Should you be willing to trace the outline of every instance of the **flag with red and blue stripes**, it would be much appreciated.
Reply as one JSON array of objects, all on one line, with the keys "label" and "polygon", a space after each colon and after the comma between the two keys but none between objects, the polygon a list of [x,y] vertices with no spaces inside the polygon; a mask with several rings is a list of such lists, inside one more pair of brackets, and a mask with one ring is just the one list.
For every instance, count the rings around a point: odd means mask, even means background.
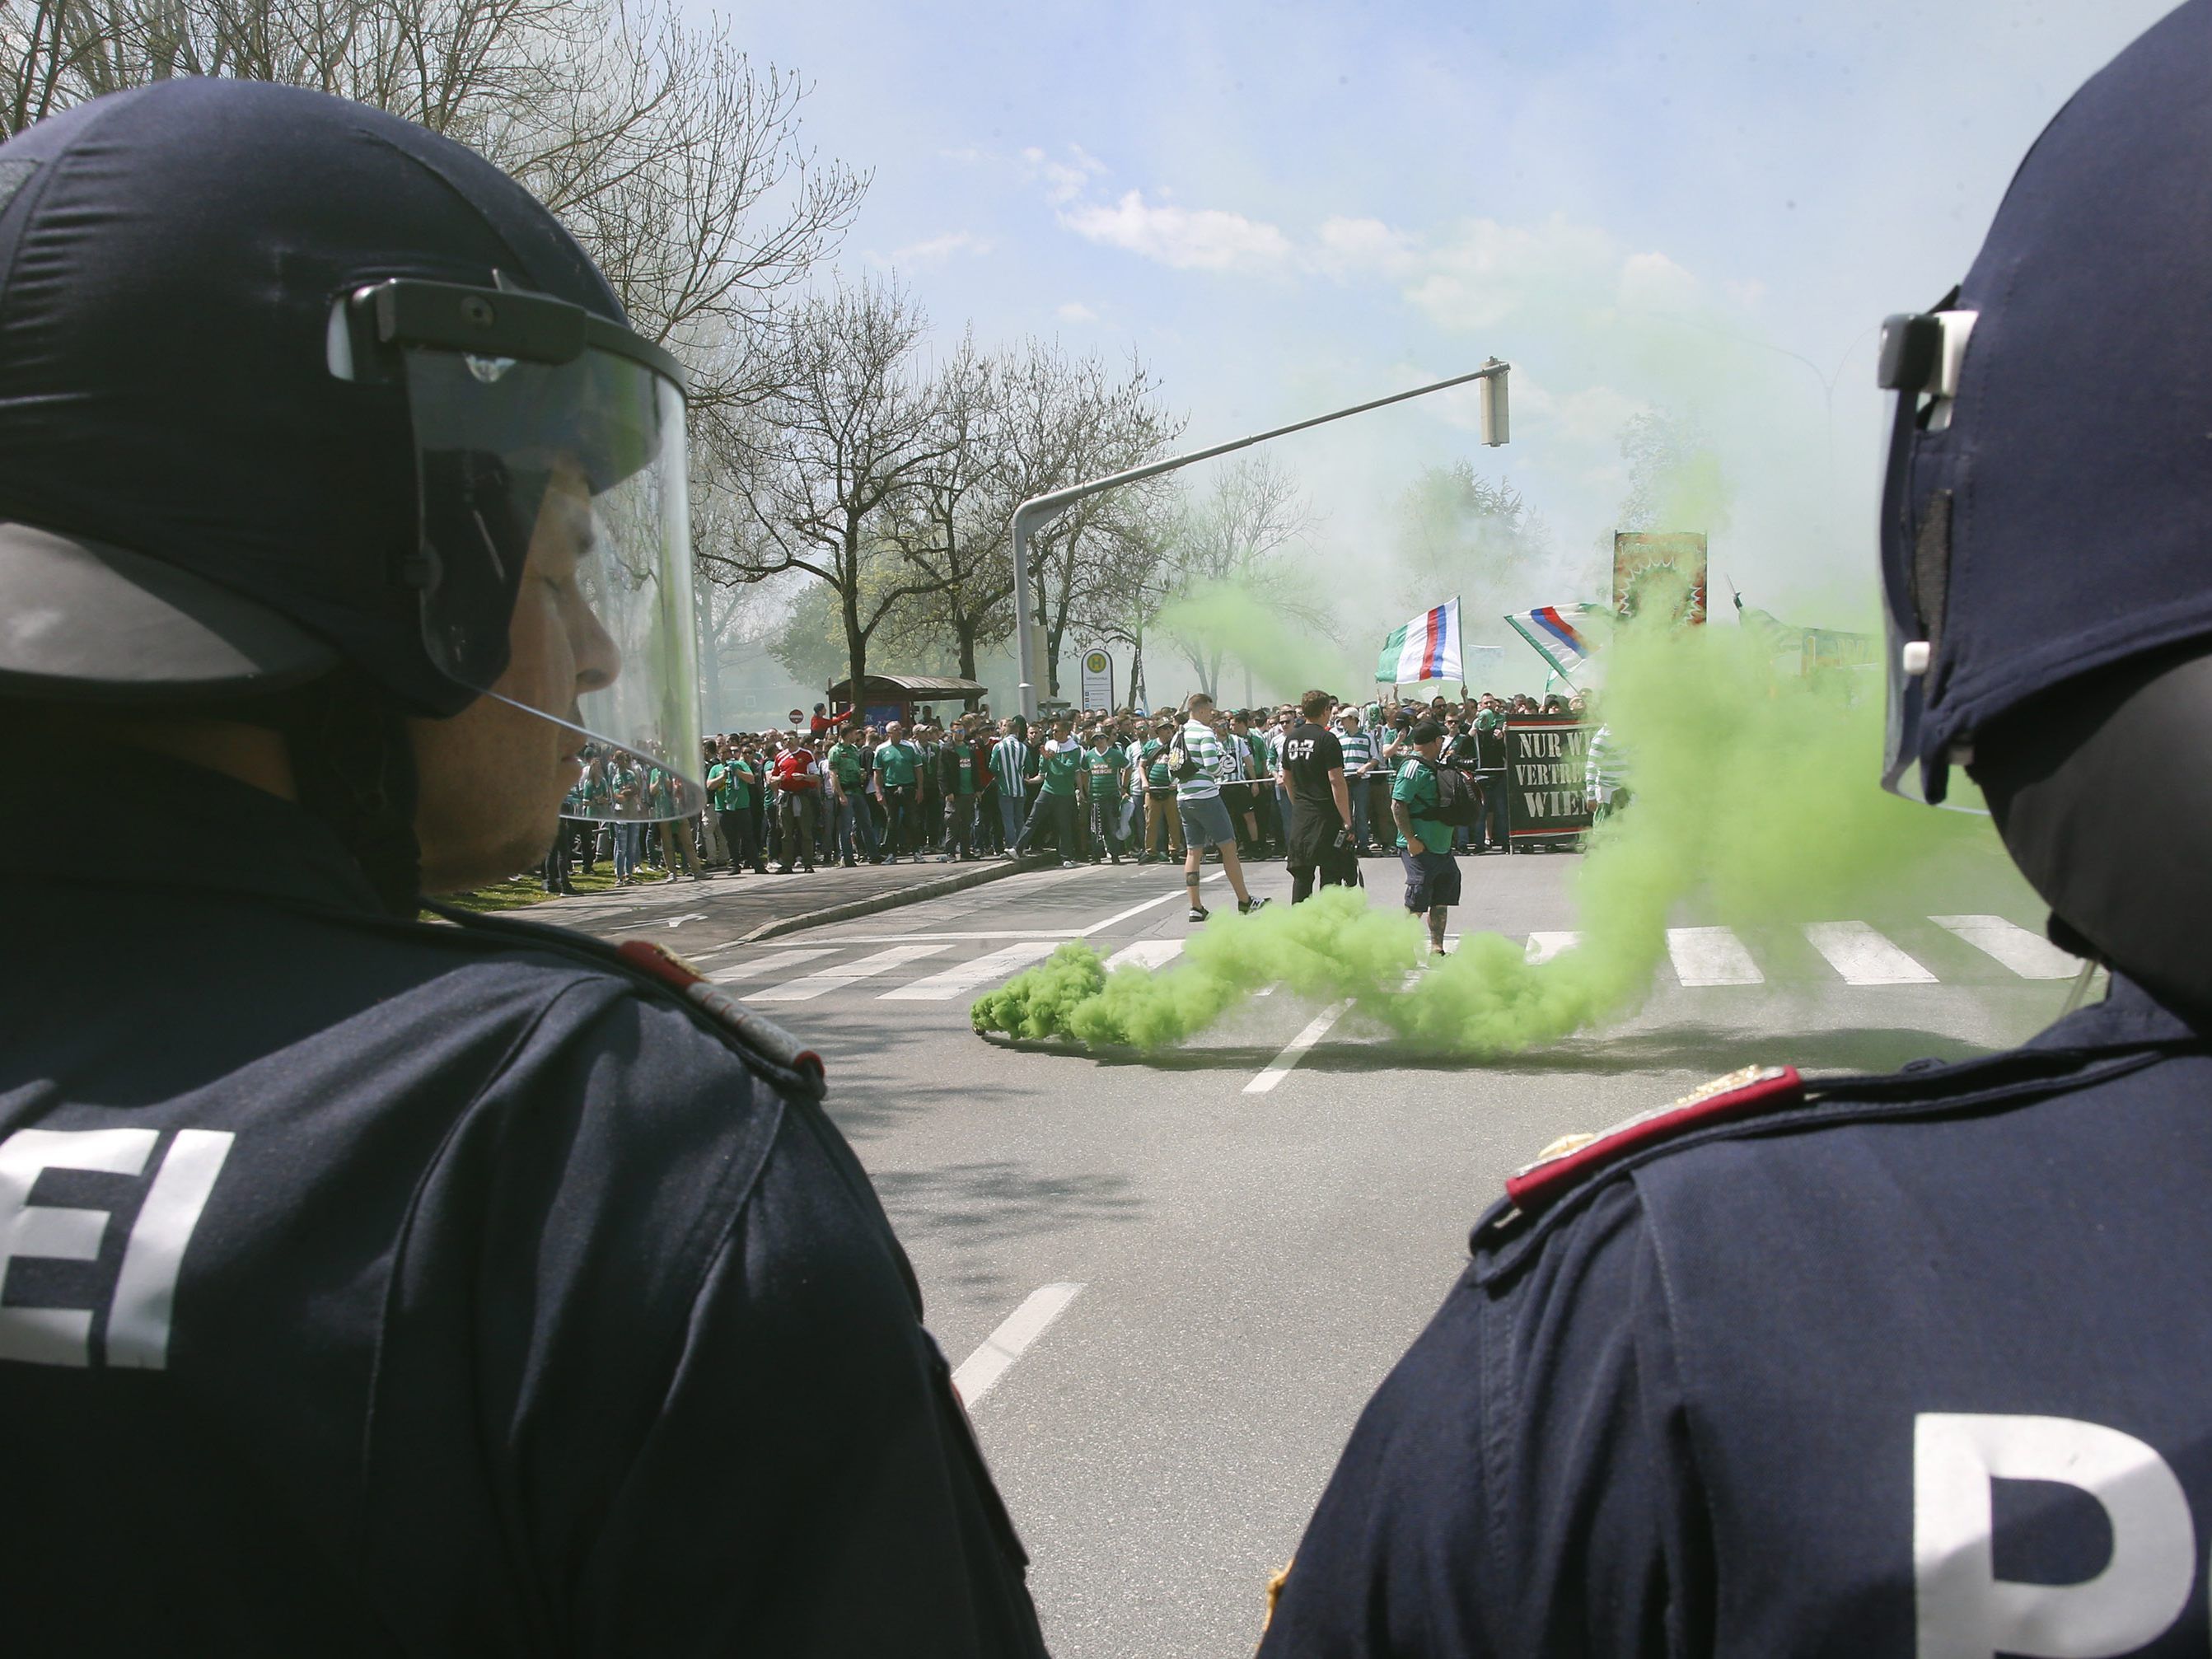
[{"label": "flag with red and blue stripes", "polygon": [[1576,672],[1588,662],[1595,647],[1590,623],[1603,611],[1603,607],[1589,603],[1539,607],[1528,611],[1508,614],[1504,619],[1562,676],[1571,681]]},{"label": "flag with red and blue stripes", "polygon": [[1379,657],[1375,678],[1380,684],[1404,684],[1434,680],[1463,681],[1460,600],[1456,598],[1413,619],[1389,636]]}]

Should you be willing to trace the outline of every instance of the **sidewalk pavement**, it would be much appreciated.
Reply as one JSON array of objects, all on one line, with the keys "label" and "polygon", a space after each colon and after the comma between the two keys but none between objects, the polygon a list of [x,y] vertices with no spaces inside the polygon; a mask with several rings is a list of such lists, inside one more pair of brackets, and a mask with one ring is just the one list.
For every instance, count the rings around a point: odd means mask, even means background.
[{"label": "sidewalk pavement", "polygon": [[750,942],[919,902],[1031,870],[1055,866],[1057,858],[1033,855],[1018,860],[991,856],[970,862],[945,863],[926,854],[927,862],[848,867],[830,866],[786,876],[715,872],[702,882],[683,878],[599,893],[549,900],[520,913],[526,917],[607,936],[628,927],[698,921],[712,922],[711,932],[738,942]]}]

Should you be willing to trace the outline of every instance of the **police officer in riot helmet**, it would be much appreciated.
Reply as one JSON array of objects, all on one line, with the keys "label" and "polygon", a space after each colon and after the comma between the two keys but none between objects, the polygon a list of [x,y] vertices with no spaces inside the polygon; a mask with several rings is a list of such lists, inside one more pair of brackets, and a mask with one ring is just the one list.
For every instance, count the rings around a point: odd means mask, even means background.
[{"label": "police officer in riot helmet", "polygon": [[476,154],[398,119],[317,94],[241,82],[177,80],[96,100],[0,146],[0,719],[38,845],[0,897],[9,969],[0,1012],[0,1395],[10,1455],[0,1592],[12,1650],[105,1653],[1040,1653],[1021,1553],[921,1314],[914,1276],[857,1163],[824,1115],[820,1060],[659,951],[458,912],[420,921],[421,900],[534,864],[587,750],[641,781],[594,809],[614,817],[688,817],[700,806],[682,379],[552,216]]},{"label": "police officer in riot helmet", "polygon": [[1891,319],[1883,333],[1882,380],[1897,396],[1881,538],[1893,673],[1887,783],[1937,802],[1960,767],[1982,787],[2008,848],[2051,907],[2053,939],[2110,966],[2110,990],[2013,1053],[1809,1085],[1789,1067],[1752,1067],[1644,1121],[1559,1147],[1519,1174],[1473,1234],[1469,1269],[1366,1410],[1285,1576],[1262,1655],[2064,1656],[2208,1653],[2207,1540],[2212,1540],[2212,1067],[2203,1042],[2212,1000],[2212,0],[2189,0],[2095,76],[2054,119],[2022,165],[1960,289],[1930,313]]}]

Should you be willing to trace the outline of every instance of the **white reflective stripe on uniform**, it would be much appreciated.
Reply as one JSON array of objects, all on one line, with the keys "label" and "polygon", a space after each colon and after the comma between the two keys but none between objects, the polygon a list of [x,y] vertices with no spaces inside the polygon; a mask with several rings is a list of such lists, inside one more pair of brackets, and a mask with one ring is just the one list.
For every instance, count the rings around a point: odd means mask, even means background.
[{"label": "white reflective stripe on uniform", "polygon": [[119,1273],[106,1332],[106,1359],[111,1366],[165,1370],[176,1288],[185,1252],[235,1138],[230,1132],[185,1129],[178,1133],[156,1175],[133,1225]]},{"label": "white reflective stripe on uniform", "polygon": [[[1999,1654],[2050,1659],[2100,1659],[2138,1651],[2167,1631],[2188,1605],[2197,1568],[2196,1540],[2187,1498],[2172,1470],[2153,1448],[2132,1436],[2094,1423],[2056,1417],[1924,1413],[1913,1419],[1913,1549],[1918,1659],[1993,1659]],[[2099,1573],[2078,1583],[2020,1583],[1996,1577],[1992,1484],[1997,1480],[2058,1484],[2085,1492],[2102,1508],[2112,1534],[2109,1556]]]},{"label": "white reflective stripe on uniform", "polygon": [[[41,1172],[58,1169],[135,1176],[140,1174],[159,1137],[149,1127],[83,1131],[16,1130],[0,1143],[0,1296],[4,1296],[12,1262],[25,1257],[85,1261],[96,1261],[111,1214],[108,1210],[32,1205],[28,1197]],[[90,1310],[0,1305],[0,1359],[79,1367],[89,1365]]]}]

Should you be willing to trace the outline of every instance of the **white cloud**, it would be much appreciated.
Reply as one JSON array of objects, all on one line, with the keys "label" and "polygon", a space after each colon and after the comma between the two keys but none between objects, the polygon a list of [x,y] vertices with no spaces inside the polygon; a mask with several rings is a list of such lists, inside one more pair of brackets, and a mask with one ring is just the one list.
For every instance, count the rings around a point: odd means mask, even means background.
[{"label": "white cloud", "polygon": [[876,258],[877,264],[891,267],[910,269],[940,264],[957,255],[965,254],[979,257],[988,254],[995,245],[989,240],[965,231],[951,232],[896,248],[888,255]]},{"label": "white cloud", "polygon": [[1066,209],[1060,215],[1061,222],[1087,240],[1151,258],[1174,268],[1220,270],[1281,268],[1291,262],[1294,250],[1290,238],[1276,226],[1221,210],[1191,210],[1165,203],[1146,204],[1141,191],[1132,190],[1110,206],[1087,204]]},{"label": "white cloud", "polygon": [[1092,307],[1079,301],[1070,301],[1059,306],[1055,313],[1060,319],[1073,324],[1084,324],[1097,321],[1098,314]]},{"label": "white cloud", "polygon": [[1647,402],[1609,385],[1595,385],[1567,393],[1554,393],[1523,370],[1516,370],[1509,379],[1513,426],[1540,430],[1564,441],[1607,447],[1616,443],[1621,428],[1630,418],[1650,409]]},{"label": "white cloud", "polygon": [[1418,255],[1415,240],[1376,219],[1334,217],[1324,222],[1318,231],[1315,264],[1326,273],[1340,277],[1371,275],[1400,276],[1411,268]]},{"label": "white cloud", "polygon": [[1104,165],[1078,145],[1070,144],[1066,160],[1054,159],[1040,148],[1028,147],[1020,153],[1031,177],[1041,179],[1046,185],[1047,198],[1056,205],[1073,201],[1085,192],[1094,177],[1103,175],[1108,171]]},{"label": "white cloud", "polygon": [[1662,252],[1646,252],[1630,255],[1622,266],[1619,286],[1620,301],[1625,310],[1675,312],[1688,309],[1701,301],[1701,286],[1694,276]]}]

